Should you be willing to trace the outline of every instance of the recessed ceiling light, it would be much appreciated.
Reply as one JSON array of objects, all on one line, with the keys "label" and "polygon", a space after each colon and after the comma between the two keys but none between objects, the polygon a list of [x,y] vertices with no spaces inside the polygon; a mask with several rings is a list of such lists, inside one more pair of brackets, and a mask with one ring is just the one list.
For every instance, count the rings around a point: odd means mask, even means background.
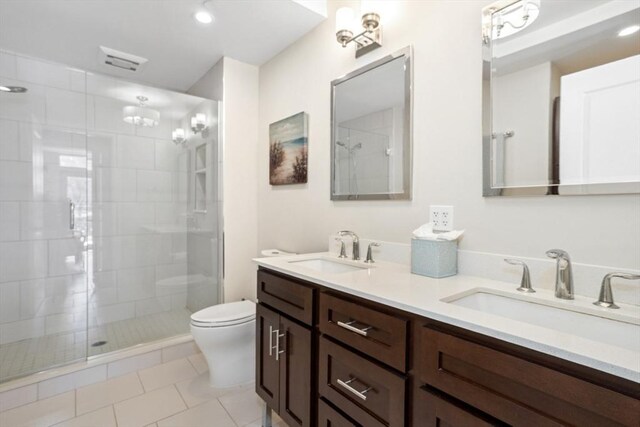
[{"label": "recessed ceiling light", "polygon": [[200,11],[195,14],[195,19],[199,22],[205,24],[209,24],[213,21],[213,17],[209,12],[205,11]]},{"label": "recessed ceiling light", "polygon": [[11,92],[11,89],[5,86],[0,86],[0,91],[5,92]]},{"label": "recessed ceiling light", "polygon": [[640,26],[638,25],[634,25],[625,28],[619,31],[618,34],[619,37],[623,37],[631,35],[639,31],[640,30]]}]

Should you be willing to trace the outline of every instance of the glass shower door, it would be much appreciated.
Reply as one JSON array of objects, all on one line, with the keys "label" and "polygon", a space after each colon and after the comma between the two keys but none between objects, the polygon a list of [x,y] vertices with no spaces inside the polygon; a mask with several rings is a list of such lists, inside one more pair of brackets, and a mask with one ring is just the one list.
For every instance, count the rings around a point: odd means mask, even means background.
[{"label": "glass shower door", "polygon": [[86,269],[87,201],[86,112],[83,72],[15,55],[0,53],[4,62],[14,66],[1,68],[6,75],[0,75],[0,85],[23,87],[27,92],[0,92],[0,381],[86,358],[87,306],[87,273]]}]

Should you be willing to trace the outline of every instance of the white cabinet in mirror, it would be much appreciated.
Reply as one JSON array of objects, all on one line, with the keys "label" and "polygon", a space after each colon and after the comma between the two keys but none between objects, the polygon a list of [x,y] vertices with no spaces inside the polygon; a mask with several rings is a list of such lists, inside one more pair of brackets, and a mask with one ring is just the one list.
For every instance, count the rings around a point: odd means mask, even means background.
[{"label": "white cabinet in mirror", "polygon": [[640,193],[640,53],[640,34],[620,31],[640,23],[640,3],[636,1],[501,0],[483,9],[483,150],[484,178],[483,195],[488,196],[557,194],[558,195]]}]

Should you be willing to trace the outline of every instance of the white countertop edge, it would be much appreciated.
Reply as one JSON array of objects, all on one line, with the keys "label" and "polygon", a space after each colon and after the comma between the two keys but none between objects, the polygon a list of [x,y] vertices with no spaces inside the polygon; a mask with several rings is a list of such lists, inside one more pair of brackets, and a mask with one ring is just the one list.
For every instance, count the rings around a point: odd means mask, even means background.
[{"label": "white countertop edge", "polygon": [[[340,283],[349,281],[353,273],[343,273],[336,275],[323,274],[309,269],[290,266],[289,261],[322,258],[333,259],[336,255],[326,252],[271,258],[256,258],[252,260],[260,266],[332,289],[428,318],[462,328],[563,359],[639,383],[640,383],[640,355],[629,350],[605,344],[598,343],[594,347],[595,342],[568,334],[460,307],[465,314],[458,317],[444,314],[432,309],[428,309],[350,287]],[[388,275],[401,277],[407,275],[411,275],[413,280],[438,281],[447,279],[434,279],[410,274],[408,266],[385,262],[379,262],[369,267],[373,269],[382,268]],[[501,290],[514,288],[514,284],[476,277],[459,275],[453,277],[472,280],[475,285],[468,285],[467,289],[482,287],[488,287]],[[501,327],[485,325],[487,318],[500,321],[506,324]],[[517,328],[522,328],[535,337],[529,338],[518,333]],[[439,301],[447,295],[438,295],[433,303],[437,306],[446,303]],[[459,287],[452,287],[451,296],[465,291]],[[354,265],[354,261],[340,260],[339,262]],[[576,349],[584,344],[591,349]],[[573,347],[566,344],[569,337]],[[603,360],[606,355],[610,360]]]}]

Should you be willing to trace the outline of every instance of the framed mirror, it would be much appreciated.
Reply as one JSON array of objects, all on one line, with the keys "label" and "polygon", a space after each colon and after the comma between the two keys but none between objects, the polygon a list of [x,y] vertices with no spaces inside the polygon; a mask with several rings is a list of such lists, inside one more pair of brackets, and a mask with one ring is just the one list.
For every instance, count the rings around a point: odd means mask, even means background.
[{"label": "framed mirror", "polygon": [[592,0],[586,1],[564,0],[501,0],[483,9],[483,196],[606,194],[640,193],[640,31],[640,3],[636,1]]},{"label": "framed mirror", "polygon": [[331,85],[332,97],[331,124],[331,200],[362,200],[411,199],[411,151],[412,83],[411,48],[407,47],[333,81]]}]

